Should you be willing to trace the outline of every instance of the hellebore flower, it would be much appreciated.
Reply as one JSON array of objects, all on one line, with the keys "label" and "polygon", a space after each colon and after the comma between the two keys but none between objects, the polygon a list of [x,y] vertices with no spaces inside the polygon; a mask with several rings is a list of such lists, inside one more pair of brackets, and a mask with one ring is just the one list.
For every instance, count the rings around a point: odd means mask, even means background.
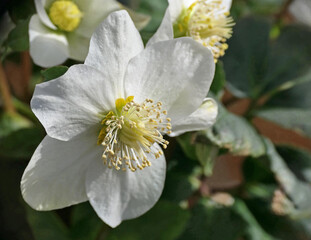
[{"label": "hellebore flower", "polygon": [[47,135],[36,150],[22,177],[21,186],[23,197],[28,204],[38,210],[48,210],[61,208],[89,200],[91,204],[101,219],[114,228],[123,220],[137,217],[149,210],[159,198],[163,188],[166,169],[165,157],[160,147],[166,148],[169,142],[161,135],[166,133],[176,135],[186,131],[205,129],[215,122],[218,107],[213,100],[205,98],[213,78],[215,68],[212,54],[201,45],[187,38],[183,38],[156,43],[145,49],[139,34],[127,12],[123,10],[111,14],[96,30],[91,39],[89,53],[84,64],[74,65],[62,76],[54,80],[37,85],[31,103],[32,109],[45,128]]},{"label": "hellebore flower", "polygon": [[290,4],[289,9],[290,13],[301,23],[302,23],[308,26],[311,26],[311,1],[309,0],[295,0]]},{"label": "hellebore flower", "polygon": [[[62,63],[68,58],[80,61],[84,61],[88,51],[90,37],[97,27],[111,12],[125,8],[115,0],[35,0],[37,14],[33,15],[30,21],[29,26],[30,54],[34,62],[38,65],[44,67],[51,67]],[[142,14],[134,13],[131,9],[127,9],[138,28],[143,28],[149,21],[150,17]]]},{"label": "hellebore flower", "polygon": [[214,56],[215,62],[217,62],[218,58],[224,55],[225,51],[228,47],[226,40],[230,38],[232,34],[232,28],[234,25],[233,19],[229,16],[229,12],[232,0],[168,0],[169,4],[161,24],[155,35],[151,38],[148,44],[169,39],[187,36],[191,37],[195,40],[211,50]]}]

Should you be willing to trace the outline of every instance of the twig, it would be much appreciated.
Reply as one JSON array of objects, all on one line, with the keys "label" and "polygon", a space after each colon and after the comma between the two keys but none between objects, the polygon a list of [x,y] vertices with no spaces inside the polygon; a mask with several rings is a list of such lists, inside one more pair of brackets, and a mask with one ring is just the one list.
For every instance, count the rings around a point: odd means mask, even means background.
[{"label": "twig", "polygon": [[283,6],[279,13],[276,14],[276,17],[277,21],[278,21],[284,17],[284,15],[286,15],[288,8],[293,1],[294,0],[287,0],[285,4]]},{"label": "twig", "polygon": [[21,82],[24,91],[23,96],[25,99],[29,100],[29,93],[28,88],[32,73],[32,66],[30,58],[29,52],[23,52],[21,53],[22,71],[23,76],[22,79],[22,84]]}]

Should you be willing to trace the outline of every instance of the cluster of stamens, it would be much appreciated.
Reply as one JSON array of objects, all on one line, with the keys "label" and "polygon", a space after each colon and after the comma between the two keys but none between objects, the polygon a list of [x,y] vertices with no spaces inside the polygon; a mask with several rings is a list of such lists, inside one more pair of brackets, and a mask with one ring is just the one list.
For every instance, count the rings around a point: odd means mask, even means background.
[{"label": "cluster of stamens", "polygon": [[73,1],[67,0],[58,0],[53,2],[49,10],[49,16],[51,20],[60,30],[68,32],[72,32],[74,30],[79,26],[81,19],[83,15],[78,7]]},{"label": "cluster of stamens", "polygon": [[231,38],[232,32],[232,28],[234,25],[233,19],[229,15],[229,13],[222,4],[222,0],[199,0],[196,1],[180,15],[179,19],[176,21],[174,29],[176,34],[176,30],[186,35],[190,36],[197,41],[201,43],[212,51],[214,58],[215,62],[217,62],[218,58],[224,55],[228,47],[226,43],[227,39]]},{"label": "cluster of stamens", "polygon": [[146,99],[141,105],[133,101],[133,97],[128,97],[126,100],[122,99],[116,99],[116,111],[112,111],[106,114],[102,122],[103,126],[98,137],[98,143],[105,147],[102,155],[103,163],[112,168],[125,171],[127,168],[134,172],[138,169],[142,170],[144,167],[151,166],[151,162],[148,159],[147,155],[152,154],[158,159],[164,152],[154,143],[158,143],[165,149],[169,142],[163,138],[162,133],[171,133],[171,119],[166,117],[167,112],[162,109],[162,103],[158,102],[154,104],[152,99]]}]

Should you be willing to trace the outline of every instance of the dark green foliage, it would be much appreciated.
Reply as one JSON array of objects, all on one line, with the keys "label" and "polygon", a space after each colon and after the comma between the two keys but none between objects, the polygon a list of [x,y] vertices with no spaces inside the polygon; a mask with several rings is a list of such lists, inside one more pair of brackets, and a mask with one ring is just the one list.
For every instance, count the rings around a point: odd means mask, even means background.
[{"label": "dark green foliage", "polygon": [[232,93],[238,97],[247,97],[256,98],[260,93],[262,86],[262,80],[267,68],[267,60],[268,48],[270,25],[268,21],[261,19],[249,17],[238,21],[234,29],[234,34],[228,43],[229,47],[223,59],[227,80],[228,86]]},{"label": "dark green foliage", "polygon": [[25,51],[29,49],[29,44],[28,27],[30,18],[28,18],[24,20],[18,20],[17,24],[16,22],[16,27],[9,33],[7,43],[8,41],[7,46],[13,50],[14,51]]},{"label": "dark green foliage", "polygon": [[59,77],[66,73],[68,69],[68,67],[64,66],[58,66],[54,67],[44,70],[41,71],[42,76],[43,74],[44,80],[44,81],[48,81]]},{"label": "dark green foliage", "polygon": [[178,205],[169,202],[159,201],[153,209],[141,217],[135,220],[126,221],[122,223],[118,229],[111,230],[109,234],[107,239],[110,240],[126,239],[131,240],[142,240],[146,239],[155,240],[171,240],[175,239],[180,235],[184,228],[190,216],[189,211],[181,209]]},{"label": "dark green foliage", "polygon": [[232,207],[224,207],[218,206],[213,204],[207,200],[203,200],[199,203],[191,211],[192,215],[186,227],[184,232],[178,240],[194,239],[195,240],[205,239],[216,240],[223,239],[230,240],[239,239],[243,232],[245,227],[245,223],[242,218],[233,211]]}]

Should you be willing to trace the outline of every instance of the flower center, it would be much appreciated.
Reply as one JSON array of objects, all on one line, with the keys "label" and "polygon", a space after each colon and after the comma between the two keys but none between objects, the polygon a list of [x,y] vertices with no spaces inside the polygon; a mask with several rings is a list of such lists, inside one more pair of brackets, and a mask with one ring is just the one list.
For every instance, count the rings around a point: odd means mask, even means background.
[{"label": "flower center", "polygon": [[52,22],[61,30],[65,31],[70,32],[77,28],[79,26],[81,18],[82,18],[82,14],[77,5],[71,1],[67,0],[61,0],[57,1],[54,1],[49,10],[49,16]]},{"label": "flower center", "polygon": [[151,99],[146,99],[141,105],[133,101],[134,97],[132,95],[126,99],[120,98],[116,100],[116,107],[115,111],[111,111],[105,115],[101,123],[103,126],[99,134],[97,144],[104,146],[104,151],[102,155],[103,163],[110,168],[114,167],[117,171],[121,169],[125,171],[128,168],[134,172],[138,169],[142,169],[148,166],[151,166],[151,162],[147,158],[147,154],[152,153],[158,159],[163,153],[161,149],[152,144],[157,143],[166,148],[169,142],[163,139],[161,132],[167,133],[171,133],[171,119],[164,116],[168,113],[164,110],[162,110],[162,103],[158,101],[155,105]]},{"label": "flower center", "polygon": [[229,16],[229,12],[226,11],[224,6],[222,6],[222,0],[212,0],[208,1],[204,0],[196,0],[189,8],[185,8],[178,18],[174,24],[174,33],[175,37],[190,36],[194,39],[210,49],[213,53],[215,61],[216,63],[218,58],[224,55],[225,51],[228,47],[226,40],[230,38],[232,34],[232,28],[234,25],[233,19]]}]

